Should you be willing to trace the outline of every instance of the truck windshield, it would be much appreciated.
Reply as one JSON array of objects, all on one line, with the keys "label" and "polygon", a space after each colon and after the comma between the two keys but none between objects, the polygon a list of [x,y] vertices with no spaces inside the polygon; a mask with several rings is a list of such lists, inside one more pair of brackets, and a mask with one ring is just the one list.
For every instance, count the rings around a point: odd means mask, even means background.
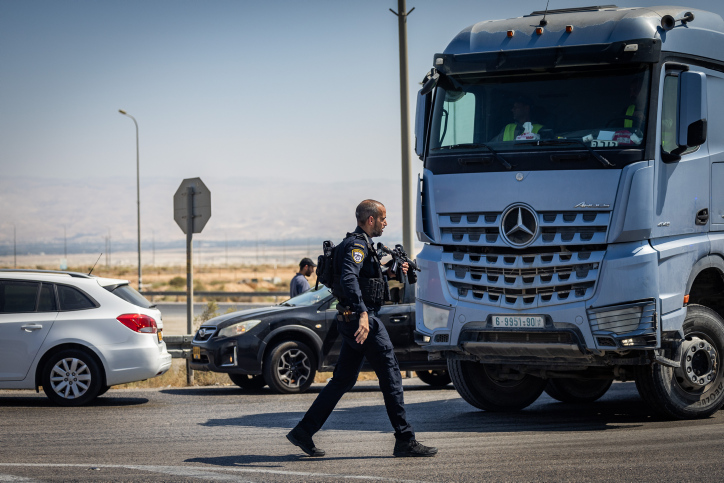
[{"label": "truck windshield", "polygon": [[[437,88],[431,123],[428,158],[447,157],[447,162],[458,164],[461,155],[484,156],[489,159],[486,170],[503,170],[518,167],[535,153],[541,154],[528,169],[562,169],[548,165],[557,161],[550,151],[579,151],[581,163],[566,162],[566,169],[608,166],[598,158],[598,152],[610,159],[617,159],[615,152],[639,150],[639,159],[643,156],[649,100],[650,70],[646,65],[570,70],[530,74],[495,76],[481,74],[442,78]],[[634,160],[629,158],[615,164],[619,167]]]}]

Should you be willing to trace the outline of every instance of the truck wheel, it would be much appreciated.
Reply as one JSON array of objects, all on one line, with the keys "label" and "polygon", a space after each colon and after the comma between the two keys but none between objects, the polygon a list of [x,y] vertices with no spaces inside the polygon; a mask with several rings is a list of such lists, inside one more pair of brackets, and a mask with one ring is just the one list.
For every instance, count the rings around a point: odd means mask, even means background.
[{"label": "truck wheel", "polygon": [[447,370],[441,369],[436,370],[422,371],[415,371],[416,376],[423,382],[429,385],[437,387],[441,387],[450,384],[451,380]]},{"label": "truck wheel", "polygon": [[312,350],[303,343],[295,341],[282,341],[269,351],[264,359],[263,372],[264,379],[272,391],[282,394],[299,393],[305,392],[313,383],[316,372],[316,358]]},{"label": "truck wheel", "polygon": [[636,386],[644,401],[665,417],[680,419],[704,418],[714,414],[724,403],[724,372],[721,367],[724,350],[724,320],[714,311],[706,307],[691,304],[687,310],[687,316],[683,324],[685,338],[673,359],[681,364],[680,368],[673,368],[657,364],[636,367]]},{"label": "truck wheel", "polygon": [[229,373],[228,375],[231,381],[235,384],[241,388],[251,390],[255,390],[263,388],[266,384],[263,375],[255,375],[239,374]]},{"label": "truck wheel", "polygon": [[49,399],[54,403],[61,406],[80,406],[88,403],[99,395],[101,389],[105,387],[99,366],[93,357],[85,351],[77,349],[67,349],[54,354],[48,359],[43,368],[42,379],[43,390]]},{"label": "truck wheel", "polygon": [[612,384],[613,380],[590,379],[586,380],[565,378],[549,379],[544,391],[551,397],[561,402],[578,404],[594,402],[603,396],[608,390]]},{"label": "truck wheel", "polygon": [[520,410],[532,404],[542,393],[546,385],[546,380],[529,375],[520,375],[517,379],[503,378],[499,377],[495,366],[470,361],[448,360],[448,370],[455,388],[468,403],[480,409],[496,412],[507,412]]}]

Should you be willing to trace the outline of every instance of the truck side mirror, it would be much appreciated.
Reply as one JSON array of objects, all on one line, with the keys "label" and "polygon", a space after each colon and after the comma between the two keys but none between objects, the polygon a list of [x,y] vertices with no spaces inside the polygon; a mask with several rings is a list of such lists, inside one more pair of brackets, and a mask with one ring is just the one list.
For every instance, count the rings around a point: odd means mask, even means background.
[{"label": "truck side mirror", "polygon": [[705,73],[686,71],[679,74],[678,97],[679,107],[677,123],[677,145],[682,146],[693,147],[703,145],[707,138],[707,83]]},{"label": "truck side mirror", "polygon": [[427,123],[431,100],[432,96],[430,92],[423,94],[423,90],[418,92],[416,112],[415,131],[416,140],[415,141],[415,152],[419,158],[423,157],[425,146],[425,134],[427,130]]}]

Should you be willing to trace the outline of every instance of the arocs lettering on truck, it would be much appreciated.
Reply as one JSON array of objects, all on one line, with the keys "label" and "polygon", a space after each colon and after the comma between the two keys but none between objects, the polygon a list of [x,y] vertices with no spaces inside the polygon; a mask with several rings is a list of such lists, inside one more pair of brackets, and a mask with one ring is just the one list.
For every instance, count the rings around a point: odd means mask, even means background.
[{"label": "arocs lettering on truck", "polygon": [[516,410],[532,404],[544,390],[556,400],[585,403],[600,398],[615,380],[634,380],[643,399],[658,413],[684,419],[710,416],[724,404],[722,360],[724,347],[724,108],[724,20],[714,13],[677,7],[625,8],[606,6],[535,12],[521,18],[477,23],[457,34],[442,54],[437,54],[417,99],[416,151],[425,164],[418,188],[417,235],[425,244],[417,259],[423,270],[417,285],[416,338],[433,359],[446,357],[453,382],[463,398],[478,408],[495,411]]}]

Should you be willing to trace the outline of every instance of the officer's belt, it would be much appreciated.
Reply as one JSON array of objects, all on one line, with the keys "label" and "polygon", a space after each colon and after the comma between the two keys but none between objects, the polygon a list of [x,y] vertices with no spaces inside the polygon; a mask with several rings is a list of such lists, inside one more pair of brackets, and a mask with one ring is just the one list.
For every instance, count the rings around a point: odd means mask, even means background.
[{"label": "officer's belt", "polygon": [[352,311],[346,310],[344,311],[339,311],[336,317],[337,320],[341,322],[359,322],[359,314]]}]

